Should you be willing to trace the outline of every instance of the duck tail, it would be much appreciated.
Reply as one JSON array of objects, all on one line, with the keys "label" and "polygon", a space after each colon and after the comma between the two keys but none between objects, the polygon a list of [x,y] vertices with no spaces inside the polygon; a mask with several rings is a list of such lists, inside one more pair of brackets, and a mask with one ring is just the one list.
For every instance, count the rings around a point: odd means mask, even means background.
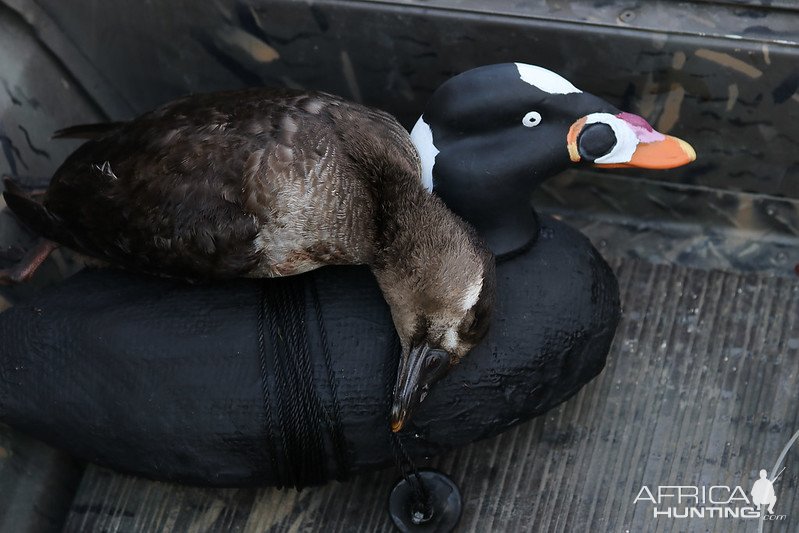
[{"label": "duck tail", "polygon": [[61,129],[53,133],[52,138],[57,139],[86,139],[88,140],[95,139],[121,126],[124,122],[109,122],[105,123],[100,123],[76,125]]},{"label": "duck tail", "polygon": [[10,210],[28,227],[45,238],[55,241],[63,241],[60,234],[62,233],[60,220],[48,210],[45,206],[31,198],[21,186],[7,176],[4,180],[5,190],[2,195]]}]

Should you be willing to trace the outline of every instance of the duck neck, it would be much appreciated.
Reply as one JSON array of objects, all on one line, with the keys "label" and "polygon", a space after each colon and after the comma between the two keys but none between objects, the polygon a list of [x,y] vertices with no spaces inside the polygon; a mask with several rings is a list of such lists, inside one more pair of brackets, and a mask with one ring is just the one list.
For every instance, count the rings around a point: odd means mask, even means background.
[{"label": "duck neck", "polygon": [[465,222],[451,212],[440,198],[423,187],[418,177],[410,175],[399,179],[386,180],[379,192],[379,201],[381,208],[376,229],[375,270],[387,269],[400,267],[411,271],[424,268],[433,258],[440,260],[440,256],[453,247],[446,245],[453,239],[469,239],[476,238]]},{"label": "duck neck", "polygon": [[478,197],[471,189],[463,186],[463,180],[436,180],[436,190],[454,212],[464,219],[469,221],[497,258],[519,251],[531,245],[537,237],[539,229],[538,219],[530,202],[531,194],[526,191],[524,186],[507,187],[508,190],[501,190],[503,183],[498,183],[495,188]]}]

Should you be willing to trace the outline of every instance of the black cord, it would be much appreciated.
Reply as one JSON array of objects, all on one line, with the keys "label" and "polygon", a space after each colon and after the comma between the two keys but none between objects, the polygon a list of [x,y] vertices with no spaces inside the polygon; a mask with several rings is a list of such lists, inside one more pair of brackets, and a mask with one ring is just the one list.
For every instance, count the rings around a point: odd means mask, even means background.
[{"label": "black cord", "polygon": [[267,369],[264,325],[265,321],[266,303],[266,284],[260,284],[257,326],[257,337],[261,375],[261,381],[263,401],[267,433],[267,437],[266,442],[269,453],[270,462],[273,470],[280,477],[280,469],[274,440],[277,436],[274,427],[269,390],[267,379],[268,374]]},{"label": "black cord", "polygon": [[316,484],[326,480],[324,443],[320,428],[324,422],[319,405],[320,401],[314,390],[315,382],[309,359],[307,340],[307,328],[304,317],[305,313],[305,299],[301,284],[298,288],[296,278],[287,279],[286,290],[280,292],[280,312],[286,319],[286,349],[285,358],[280,361],[284,364],[284,374],[295,398],[289,404],[295,440],[296,464],[300,465],[300,478]]},{"label": "black cord", "polygon": [[332,440],[336,461],[339,468],[335,479],[342,480],[348,477],[350,466],[349,456],[346,450],[346,442],[344,438],[342,429],[340,408],[338,400],[338,388],[332,364],[332,357],[328,341],[323,313],[317,288],[315,278],[311,278],[310,286],[313,304],[316,311],[316,316],[331,395],[332,414],[325,411],[329,425],[332,429]]},{"label": "black cord", "polygon": [[[293,448],[288,441],[291,437],[290,433],[287,427],[286,405],[287,399],[287,393],[285,379],[281,379],[282,375],[282,366],[280,362],[283,357],[281,347],[286,343],[280,340],[284,335],[280,328],[275,311],[275,291],[278,290],[279,284],[273,282],[266,291],[265,307],[270,329],[272,362],[271,375],[274,375],[277,408],[280,431],[277,436],[281,444],[282,457],[279,463],[283,467],[279,471],[279,486],[298,486],[295,464],[290,455]],[[262,382],[267,383],[269,378],[269,374],[262,374]]]},{"label": "black cord", "polygon": [[[338,479],[344,479],[349,473],[349,462],[342,430],[336,382],[318,294],[311,281],[310,292],[326,368],[326,376],[331,392],[331,413],[326,409],[316,390],[317,384],[313,370],[306,318],[306,283],[308,276],[264,281],[261,287],[261,303],[258,315],[258,340],[263,396],[270,461],[280,486],[293,486],[298,489],[308,485],[321,484],[329,479],[328,468],[327,434],[332,445]],[[264,337],[267,323],[271,342],[268,347]],[[269,392],[273,382],[275,391]]]},{"label": "black cord", "polygon": [[[337,386],[323,314],[317,287],[310,277],[309,290],[314,310],[331,398],[331,410],[326,410],[316,391],[316,385],[310,360],[305,300],[305,282],[302,277],[263,281],[261,285],[257,330],[264,409],[270,462],[279,486],[293,486],[298,489],[311,484],[321,484],[329,479],[324,429],[328,429],[337,468],[335,474],[339,480],[349,475],[350,463],[342,428]],[[427,520],[432,512],[432,504],[430,494],[419,473],[415,463],[402,442],[402,436],[391,432],[388,417],[386,426],[395,463],[402,476],[411,488],[413,495],[412,512]],[[386,413],[390,413],[393,388],[401,350],[398,338],[393,334],[387,362]],[[269,350],[266,341],[266,327],[267,323],[271,341]],[[274,395],[269,389],[274,381]]]}]

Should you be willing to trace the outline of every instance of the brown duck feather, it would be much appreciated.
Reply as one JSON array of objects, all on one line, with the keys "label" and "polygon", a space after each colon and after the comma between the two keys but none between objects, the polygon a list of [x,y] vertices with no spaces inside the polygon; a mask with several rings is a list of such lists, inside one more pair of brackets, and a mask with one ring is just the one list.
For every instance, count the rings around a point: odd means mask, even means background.
[{"label": "brown duck feather", "polygon": [[43,201],[44,215],[33,226],[48,237],[96,257],[136,270],[193,279],[245,276],[272,276],[294,274],[325,264],[369,263],[374,256],[375,186],[408,187],[414,184],[386,184],[418,174],[418,159],[407,133],[390,115],[323,93],[305,93],[261,88],[183,97],[126,123],[77,128],[91,132],[92,138],[71,155],[57,171]]}]

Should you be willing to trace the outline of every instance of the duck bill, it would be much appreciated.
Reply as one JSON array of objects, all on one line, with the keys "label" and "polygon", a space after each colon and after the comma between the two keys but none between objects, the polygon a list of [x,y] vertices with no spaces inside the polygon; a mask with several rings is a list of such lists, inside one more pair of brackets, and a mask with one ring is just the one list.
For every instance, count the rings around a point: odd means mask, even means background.
[{"label": "duck bill", "polygon": [[420,385],[424,364],[431,348],[428,344],[411,347],[407,354],[403,353],[394,390],[393,404],[391,411],[391,428],[393,432],[398,432],[406,425],[415,410],[423,399],[423,392]]},{"label": "duck bill", "polygon": [[[668,169],[680,167],[696,160],[696,153],[692,146],[684,140],[658,132],[641,116],[623,112],[615,115],[607,113],[595,113],[581,118],[571,125],[567,138],[567,145],[572,162],[587,161],[597,168],[627,168]],[[602,139],[598,139],[602,134],[613,137],[605,141],[612,146],[605,154],[592,154],[590,148],[591,142],[602,144]],[[582,142],[581,135],[593,127],[587,143]]]},{"label": "duck bill", "polygon": [[629,162],[623,163],[594,163],[593,166],[600,168],[634,168],[657,169],[668,169],[680,167],[696,160],[696,154],[692,146],[680,138],[664,135],[664,139],[660,141],[638,144]]},{"label": "duck bill", "polygon": [[391,412],[391,428],[394,433],[403,429],[426,396],[430,386],[441,378],[449,365],[443,359],[442,351],[433,349],[427,344],[410,347],[407,353],[403,353],[394,390],[393,401]]}]

